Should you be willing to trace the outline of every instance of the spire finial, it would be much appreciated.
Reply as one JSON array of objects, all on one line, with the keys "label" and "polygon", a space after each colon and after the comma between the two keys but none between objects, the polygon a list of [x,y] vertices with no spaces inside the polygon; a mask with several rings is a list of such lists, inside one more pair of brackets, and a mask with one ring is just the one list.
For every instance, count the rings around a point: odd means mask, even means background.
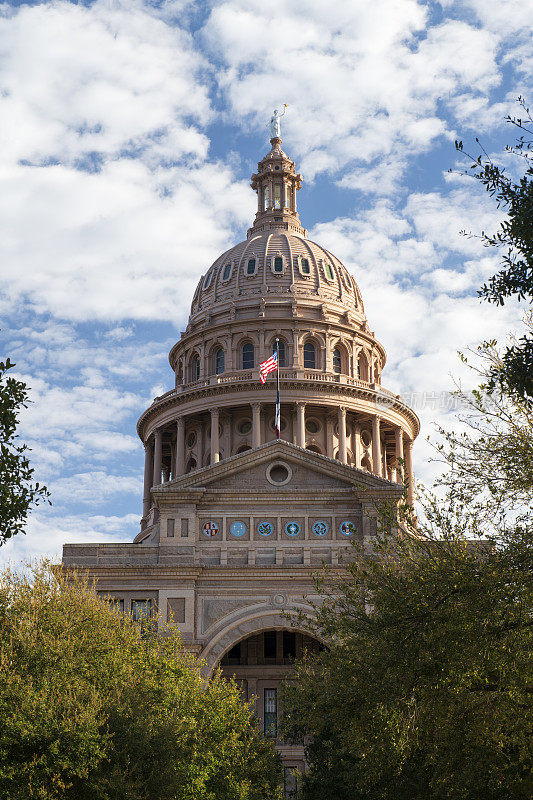
[{"label": "spire finial", "polygon": [[281,130],[280,119],[286,112],[287,104],[283,104],[283,112],[279,112],[276,108],[274,111],[270,121],[270,129],[271,139],[279,139],[281,142]]}]

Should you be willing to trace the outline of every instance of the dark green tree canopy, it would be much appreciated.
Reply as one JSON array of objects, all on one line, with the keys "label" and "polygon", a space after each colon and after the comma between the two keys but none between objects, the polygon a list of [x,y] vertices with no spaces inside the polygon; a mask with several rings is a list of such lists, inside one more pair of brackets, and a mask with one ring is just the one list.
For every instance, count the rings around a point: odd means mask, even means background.
[{"label": "dark green tree canopy", "polygon": [[6,377],[6,373],[15,366],[9,358],[4,362],[0,362],[0,546],[8,539],[23,531],[25,522],[30,509],[49,498],[49,494],[45,486],[32,482],[34,471],[27,456],[28,449],[25,444],[19,444],[16,432],[20,409],[26,407],[28,399],[28,390],[26,384],[10,376]]},{"label": "dark green tree canopy", "polygon": [[8,800],[255,800],[277,800],[280,776],[278,758],[271,744],[260,736],[248,705],[243,703],[236,686],[218,676],[206,681],[195,658],[182,649],[178,634],[173,628],[165,638],[113,610],[112,606],[97,596],[82,578],[64,574],[44,563],[24,575],[5,570],[0,573],[0,795]]},{"label": "dark green tree canopy", "polygon": [[[471,162],[467,172],[481,182],[485,189],[507,215],[495,234],[480,233],[485,246],[507,248],[502,258],[503,266],[478,292],[479,296],[494,304],[502,305],[511,297],[531,303],[533,298],[533,118],[522,97],[518,99],[524,114],[520,117],[507,117],[507,121],[521,131],[515,146],[506,146],[506,151],[520,159],[524,167],[524,173],[518,181],[513,180],[503,168],[494,163],[484,150],[477,157],[466,153],[462,141],[456,141],[456,149],[465,155]],[[498,383],[508,392],[529,405],[533,405],[533,335],[527,334],[506,350],[498,367],[494,366],[490,377],[491,385]]]}]

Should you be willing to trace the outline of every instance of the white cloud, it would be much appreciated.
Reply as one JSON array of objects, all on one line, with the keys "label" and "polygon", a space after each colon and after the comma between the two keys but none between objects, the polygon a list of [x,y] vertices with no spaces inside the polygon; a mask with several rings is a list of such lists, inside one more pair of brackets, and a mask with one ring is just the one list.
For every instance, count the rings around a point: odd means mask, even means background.
[{"label": "white cloud", "polygon": [[[227,98],[232,118],[250,121],[267,136],[266,125],[273,108],[286,101],[290,106],[282,125],[307,179],[322,171],[336,173],[352,162],[367,164],[377,158],[403,166],[408,156],[427,148],[441,135],[454,137],[439,105],[443,99],[453,108],[454,95],[475,97],[491,90],[502,80],[497,60],[497,36],[492,32],[456,19],[448,19],[435,26],[428,25],[427,9],[413,0],[367,2],[346,0],[336,3],[334,15],[322,2],[298,2],[288,5],[278,0],[269,4],[239,0],[226,0],[215,5],[203,32],[213,57],[220,60],[224,68],[218,73],[219,83]],[[363,178],[358,168],[350,170],[345,185],[359,188]]]},{"label": "white cloud", "polygon": [[137,497],[141,497],[142,491],[142,480],[138,477],[131,477],[120,475],[112,475],[102,471],[94,472],[80,473],[53,481],[48,486],[53,502],[60,504],[64,502],[89,504],[96,506],[102,502],[118,495],[131,494]]}]

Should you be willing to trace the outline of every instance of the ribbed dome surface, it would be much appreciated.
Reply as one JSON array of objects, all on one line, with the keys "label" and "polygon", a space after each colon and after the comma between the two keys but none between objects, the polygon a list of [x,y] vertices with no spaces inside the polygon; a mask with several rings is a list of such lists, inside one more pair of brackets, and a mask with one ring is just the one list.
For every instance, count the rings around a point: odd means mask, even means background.
[{"label": "ribbed dome surface", "polygon": [[191,314],[251,295],[261,296],[268,302],[269,295],[292,294],[296,296],[307,296],[321,303],[336,303],[363,314],[364,310],[360,293],[356,283],[340,260],[323,247],[299,234],[285,231],[268,230],[257,233],[252,232],[248,239],[236,245],[218,258],[199,282],[191,307]]}]

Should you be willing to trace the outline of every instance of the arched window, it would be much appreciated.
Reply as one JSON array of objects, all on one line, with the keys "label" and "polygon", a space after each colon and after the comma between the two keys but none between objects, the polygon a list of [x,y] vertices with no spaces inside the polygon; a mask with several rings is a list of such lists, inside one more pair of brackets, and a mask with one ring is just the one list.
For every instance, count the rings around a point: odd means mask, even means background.
[{"label": "arched window", "polygon": [[274,259],[274,272],[277,273],[282,273],[283,271],[283,260],[281,256],[276,256]]},{"label": "arched window", "polygon": [[209,287],[211,283],[212,275],[213,274],[211,270],[207,275],[204,282],[204,290],[207,290]]},{"label": "arched window", "polygon": [[220,348],[215,351],[214,357],[214,372],[218,375],[224,372],[225,366],[225,358],[224,349]]},{"label": "arched window", "polygon": [[242,347],[242,357],[241,361],[242,365],[242,369],[254,369],[254,347],[252,343],[246,342]]},{"label": "arched window", "polygon": [[357,366],[358,374],[358,378],[365,381],[368,381],[368,363],[366,357],[364,353],[360,353],[358,359]]},{"label": "arched window", "polygon": [[[280,339],[278,342],[278,367],[283,368],[287,367],[287,350],[285,341]],[[275,351],[276,344],[274,340],[273,347],[273,352]]]},{"label": "arched window", "polygon": [[232,265],[233,264],[229,263],[225,265],[222,278],[225,281],[229,278],[231,273]]},{"label": "arched window", "polygon": [[304,368],[309,369],[316,369],[316,350],[315,345],[311,342],[306,342],[303,349],[304,359]]},{"label": "arched window", "polygon": [[333,270],[329,262],[325,262],[324,267],[326,277],[329,281],[333,281],[334,277]]},{"label": "arched window", "polygon": [[306,275],[310,275],[310,271],[309,260],[305,258],[302,258],[300,264],[302,274]]},{"label": "arched window", "polygon": [[247,269],[247,273],[248,275],[252,275],[255,273],[256,269],[256,259],[252,258],[248,260]]},{"label": "arched window", "polygon": [[199,380],[200,376],[200,360],[199,356],[195,355],[191,360],[189,366],[189,379],[191,382]]},{"label": "arched window", "polygon": [[186,474],[196,469],[197,465],[196,459],[192,458],[187,462],[186,470]]},{"label": "arched window", "polygon": [[342,357],[340,349],[338,347],[333,350],[333,371],[340,374],[342,370]]}]

